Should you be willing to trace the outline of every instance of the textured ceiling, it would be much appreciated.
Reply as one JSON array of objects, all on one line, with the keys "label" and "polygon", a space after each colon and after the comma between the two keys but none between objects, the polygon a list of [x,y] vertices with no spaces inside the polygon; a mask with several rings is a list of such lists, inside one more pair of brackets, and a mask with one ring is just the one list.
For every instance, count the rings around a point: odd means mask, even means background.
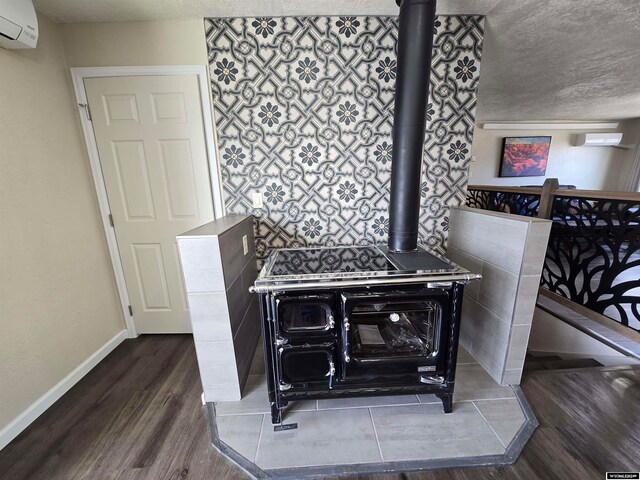
[{"label": "textured ceiling", "polygon": [[544,0],[502,0],[487,14],[484,51],[482,62],[477,115],[480,120],[571,120],[622,119],[640,116],[640,0]]},{"label": "textured ceiling", "polygon": [[[478,120],[598,120],[640,117],[640,0],[438,0],[438,14],[482,14],[487,16],[484,50],[477,114]],[[216,16],[350,15],[396,15],[398,10],[394,0],[336,0],[329,2],[303,0],[34,0],[38,10],[60,23],[171,19]]]}]

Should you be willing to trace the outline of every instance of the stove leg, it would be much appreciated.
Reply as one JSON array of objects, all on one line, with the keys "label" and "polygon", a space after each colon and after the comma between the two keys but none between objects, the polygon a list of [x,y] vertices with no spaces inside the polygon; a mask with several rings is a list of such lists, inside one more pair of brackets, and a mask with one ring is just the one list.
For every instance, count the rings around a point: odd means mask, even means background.
[{"label": "stove leg", "polygon": [[277,408],[275,404],[271,404],[271,409],[272,423],[274,426],[274,431],[276,432],[288,430],[297,429],[298,425],[297,423],[283,424],[282,421],[282,414],[284,407]]},{"label": "stove leg", "polygon": [[452,393],[436,393],[436,396],[442,401],[443,405],[443,410],[445,414],[447,414],[452,413],[453,395]]},{"label": "stove leg", "polygon": [[271,406],[271,410],[272,424],[280,424],[282,421],[282,409],[278,408],[275,404],[276,403],[272,403]]}]

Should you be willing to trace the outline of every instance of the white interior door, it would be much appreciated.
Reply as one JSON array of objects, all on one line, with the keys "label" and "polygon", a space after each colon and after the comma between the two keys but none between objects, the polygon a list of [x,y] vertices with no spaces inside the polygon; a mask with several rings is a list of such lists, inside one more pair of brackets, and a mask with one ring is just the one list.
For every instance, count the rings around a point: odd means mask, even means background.
[{"label": "white interior door", "polygon": [[197,75],[145,76],[91,78],[84,81],[102,170],[135,325],[137,333],[187,333],[191,331],[175,236],[214,219],[214,215],[200,95]]}]

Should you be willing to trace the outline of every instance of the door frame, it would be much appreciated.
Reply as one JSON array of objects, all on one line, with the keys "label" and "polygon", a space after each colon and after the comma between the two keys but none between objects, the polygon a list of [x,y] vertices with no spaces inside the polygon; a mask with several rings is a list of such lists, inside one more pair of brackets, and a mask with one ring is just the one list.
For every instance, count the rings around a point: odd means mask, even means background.
[{"label": "door frame", "polygon": [[202,109],[204,134],[210,175],[210,182],[215,219],[225,215],[225,211],[222,193],[220,165],[217,154],[217,140],[215,132],[207,68],[203,65],[166,66],[96,67],[78,67],[70,68],[72,81],[78,108],[79,117],[87,149],[93,179],[112,265],[119,294],[122,312],[130,339],[138,336],[134,322],[134,317],[130,312],[130,301],[118,248],[115,231],[110,222],[110,209],[95,136],[88,112],[88,103],[84,80],[90,78],[136,76],[187,75],[197,75]]}]

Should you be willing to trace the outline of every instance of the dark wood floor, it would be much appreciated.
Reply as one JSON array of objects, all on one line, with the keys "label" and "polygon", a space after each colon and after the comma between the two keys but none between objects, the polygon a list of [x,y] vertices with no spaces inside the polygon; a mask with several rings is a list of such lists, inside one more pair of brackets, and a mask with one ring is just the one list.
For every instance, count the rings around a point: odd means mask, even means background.
[{"label": "dark wood floor", "polygon": [[[129,479],[136,480],[190,479],[207,480],[246,478],[243,473],[210,448],[204,407],[200,403],[201,392],[192,337],[172,335],[168,336],[146,336],[125,342],[6,448],[0,452],[0,479],[21,480]],[[468,469],[357,477],[361,480],[527,479],[602,479],[605,471],[640,471],[640,369],[616,368],[558,372],[548,371],[528,373],[521,386],[541,423],[515,465],[509,467]]]}]

